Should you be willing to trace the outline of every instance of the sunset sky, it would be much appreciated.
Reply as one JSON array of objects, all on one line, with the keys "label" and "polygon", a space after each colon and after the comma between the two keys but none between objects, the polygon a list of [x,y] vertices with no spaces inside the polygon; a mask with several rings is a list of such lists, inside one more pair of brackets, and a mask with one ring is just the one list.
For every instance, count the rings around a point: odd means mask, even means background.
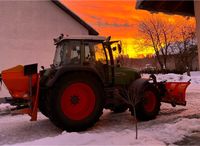
[{"label": "sunset sky", "polygon": [[[124,42],[125,46],[125,53],[129,54],[130,57],[142,57],[147,55],[145,54],[152,54],[154,53],[153,49],[149,48],[145,48],[139,45],[142,40],[138,32],[138,23],[142,20],[151,17],[151,13],[141,10],[136,10],[135,7],[136,1],[134,0],[78,0],[61,0],[65,5],[79,16],[86,22],[90,25],[102,35],[107,36],[111,35],[113,39],[120,39]],[[158,14],[152,14],[157,16],[157,17],[161,17],[174,24],[179,23],[183,21],[185,22],[186,18],[181,16],[173,15],[167,15],[160,13]],[[189,19],[194,23],[194,20]]]}]

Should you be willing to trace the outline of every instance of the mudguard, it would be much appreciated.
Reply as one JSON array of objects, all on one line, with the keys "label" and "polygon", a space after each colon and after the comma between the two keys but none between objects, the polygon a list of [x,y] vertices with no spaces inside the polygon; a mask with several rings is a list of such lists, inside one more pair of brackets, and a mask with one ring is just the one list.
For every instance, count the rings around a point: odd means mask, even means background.
[{"label": "mudguard", "polygon": [[134,102],[134,106],[135,105],[140,102],[142,97],[144,85],[145,86],[148,84],[150,84],[148,79],[138,78],[140,79],[138,79],[134,81],[133,82],[129,87],[129,99],[131,103],[132,101],[132,105]]},{"label": "mudguard", "polygon": [[68,73],[79,72],[83,71],[84,72],[92,73],[93,74],[103,83],[105,82],[98,72],[97,72],[95,68],[93,68],[85,66],[79,67],[81,66],[76,67],[78,66],[66,66],[68,67],[63,67],[58,69],[55,73],[55,74],[52,78],[47,81],[46,86],[48,87],[52,87],[59,78],[67,74]]}]

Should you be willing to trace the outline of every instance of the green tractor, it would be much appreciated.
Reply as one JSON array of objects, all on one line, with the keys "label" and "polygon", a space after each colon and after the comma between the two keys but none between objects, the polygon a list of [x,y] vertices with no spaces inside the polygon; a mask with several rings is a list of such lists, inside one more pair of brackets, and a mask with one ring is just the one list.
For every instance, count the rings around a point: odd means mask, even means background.
[{"label": "green tractor", "polygon": [[[159,94],[155,86],[145,79],[141,79],[140,75],[136,70],[124,67],[120,67],[114,60],[113,51],[121,52],[121,48],[120,41],[110,41],[110,37],[107,38],[98,36],[70,36],[66,37],[61,37],[55,40],[56,50],[54,62],[50,69],[43,70],[40,82],[41,91],[41,95],[39,99],[39,108],[42,113],[51,119],[52,122],[59,127],[71,131],[77,131],[86,129],[96,123],[103,112],[104,108],[109,109],[116,113],[125,111],[129,108],[133,115],[133,105],[137,104],[136,109],[136,115],[139,120],[149,120],[154,119],[159,112],[160,108],[160,99]],[[135,93],[128,93],[133,92]]]},{"label": "green tractor", "polygon": [[[111,41],[109,36],[108,38],[97,36],[66,36],[62,35],[54,40],[56,47],[55,57],[50,68],[44,69],[44,66],[40,72],[41,73],[37,73],[37,64],[23,66],[19,66],[3,71],[0,76],[7,87],[12,97],[3,101],[8,102],[17,107],[16,110],[20,113],[28,113],[33,121],[37,119],[37,112],[38,106],[40,111],[54,123],[59,128],[69,131],[82,131],[94,125],[99,119],[103,112],[103,108],[108,109],[116,113],[124,112],[128,109],[134,116],[134,107],[136,112],[136,116],[138,120],[145,121],[153,119],[158,115],[162,99],[169,99],[169,95],[166,88],[166,83],[163,82],[157,83],[156,79],[153,74],[150,79],[142,79],[140,73],[133,69],[122,67],[114,59],[113,52],[120,53],[122,49],[121,46],[120,41]],[[169,100],[167,101],[171,103],[173,101]]]}]

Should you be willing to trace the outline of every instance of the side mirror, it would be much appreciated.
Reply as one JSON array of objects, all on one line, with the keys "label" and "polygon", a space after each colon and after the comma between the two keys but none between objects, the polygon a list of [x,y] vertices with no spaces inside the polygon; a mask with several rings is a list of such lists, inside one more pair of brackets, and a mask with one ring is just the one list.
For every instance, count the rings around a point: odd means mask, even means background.
[{"label": "side mirror", "polygon": [[109,42],[111,40],[111,36],[110,36],[106,38],[106,42]]}]

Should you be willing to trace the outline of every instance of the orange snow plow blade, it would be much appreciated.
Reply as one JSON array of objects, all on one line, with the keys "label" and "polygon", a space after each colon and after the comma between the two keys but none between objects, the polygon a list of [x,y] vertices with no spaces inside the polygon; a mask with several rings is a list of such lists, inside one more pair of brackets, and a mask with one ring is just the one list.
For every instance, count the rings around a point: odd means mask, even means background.
[{"label": "orange snow plow blade", "polygon": [[185,106],[186,104],[185,96],[186,94],[186,90],[190,83],[190,81],[186,82],[168,82],[164,83],[166,91],[164,97],[162,97],[162,102],[170,103],[173,105],[171,106],[181,105]]}]

